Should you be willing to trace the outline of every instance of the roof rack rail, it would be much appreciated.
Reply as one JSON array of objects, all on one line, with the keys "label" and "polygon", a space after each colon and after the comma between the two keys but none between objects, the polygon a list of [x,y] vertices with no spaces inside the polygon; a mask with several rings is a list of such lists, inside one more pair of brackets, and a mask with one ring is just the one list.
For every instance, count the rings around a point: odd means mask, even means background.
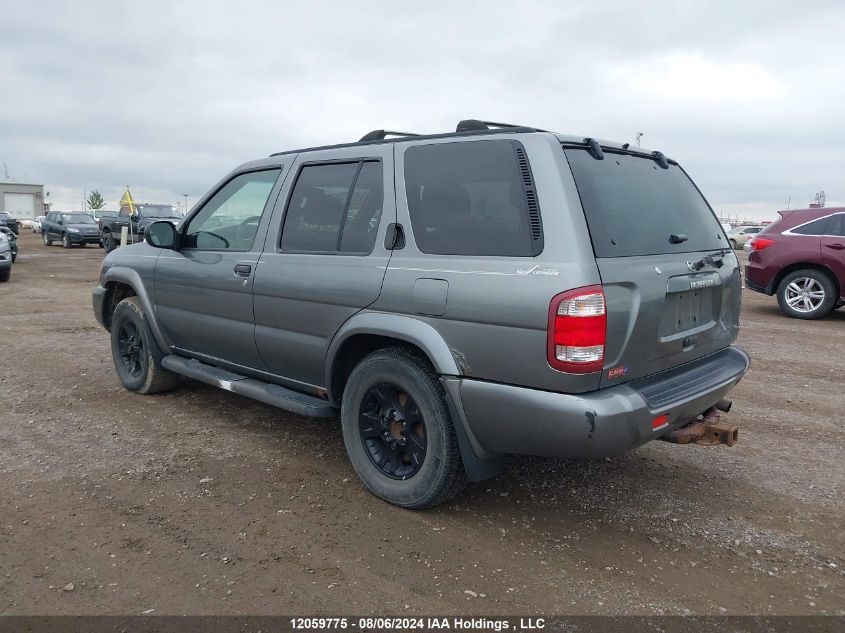
[{"label": "roof rack rail", "polygon": [[475,119],[467,119],[459,122],[456,128],[456,132],[462,132],[488,130],[492,127],[495,128],[520,128],[528,130],[533,130],[534,128],[527,126],[505,123],[479,120]]},{"label": "roof rack rail", "polygon": [[384,140],[388,135],[393,136],[419,136],[419,134],[387,130],[379,129],[381,130],[374,130],[366,134],[360,138],[359,142],[371,141],[376,140]]}]

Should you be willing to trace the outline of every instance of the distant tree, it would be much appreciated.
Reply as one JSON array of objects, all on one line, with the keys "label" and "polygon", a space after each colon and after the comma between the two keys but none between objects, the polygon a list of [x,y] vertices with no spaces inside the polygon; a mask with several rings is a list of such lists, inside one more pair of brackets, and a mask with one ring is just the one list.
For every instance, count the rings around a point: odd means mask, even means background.
[{"label": "distant tree", "polygon": [[90,194],[87,199],[87,205],[89,209],[94,211],[99,210],[106,206],[106,204],[102,196],[98,190],[93,190]]}]

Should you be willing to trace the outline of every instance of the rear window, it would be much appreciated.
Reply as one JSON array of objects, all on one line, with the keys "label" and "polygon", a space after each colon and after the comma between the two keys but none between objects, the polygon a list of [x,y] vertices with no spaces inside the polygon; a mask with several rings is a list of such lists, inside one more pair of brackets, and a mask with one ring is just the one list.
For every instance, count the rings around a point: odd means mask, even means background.
[{"label": "rear window", "polygon": [[531,174],[524,148],[518,142],[507,140],[492,140],[422,145],[409,148],[405,153],[404,166],[406,193],[415,242],[422,253],[479,256],[534,256],[542,250],[542,230],[539,219],[539,208]]},{"label": "rear window", "polygon": [[829,217],[826,217],[801,225],[789,230],[790,233],[802,235],[815,236],[821,236],[826,234],[831,218]]},{"label": "rear window", "polygon": [[[585,149],[569,148],[564,150],[572,171],[587,221],[596,257],[620,257],[691,252],[724,248],[726,244],[722,235],[722,228],[702,196],[680,167],[670,163],[668,169],[662,169],[653,159],[605,151],[603,160],[596,160]],[[678,243],[671,241],[674,234]]]}]

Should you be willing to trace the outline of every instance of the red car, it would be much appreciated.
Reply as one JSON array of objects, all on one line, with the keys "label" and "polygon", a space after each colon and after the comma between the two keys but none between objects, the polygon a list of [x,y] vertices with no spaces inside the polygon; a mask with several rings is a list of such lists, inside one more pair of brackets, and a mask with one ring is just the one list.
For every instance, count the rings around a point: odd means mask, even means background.
[{"label": "red car", "polygon": [[781,310],[790,317],[804,319],[816,319],[845,304],[845,208],[812,208],[807,209],[780,211],[781,219],[769,225],[753,239],[746,271],[746,288],[769,295],[776,294]]}]

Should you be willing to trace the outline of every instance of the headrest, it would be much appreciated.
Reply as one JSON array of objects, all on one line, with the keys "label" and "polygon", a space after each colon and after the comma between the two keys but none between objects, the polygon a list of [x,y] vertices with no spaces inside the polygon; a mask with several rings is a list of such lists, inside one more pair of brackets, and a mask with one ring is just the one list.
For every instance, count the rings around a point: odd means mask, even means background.
[{"label": "headrest", "polygon": [[442,185],[429,185],[423,190],[421,202],[429,218],[435,222],[441,219],[455,219],[465,217],[470,213],[471,205],[468,193],[465,188],[457,184],[446,184]]},{"label": "headrest", "polygon": [[302,219],[306,224],[322,226],[325,225],[339,225],[344,205],[338,199],[324,193],[321,189],[310,187],[302,192],[300,199],[301,215]]}]

